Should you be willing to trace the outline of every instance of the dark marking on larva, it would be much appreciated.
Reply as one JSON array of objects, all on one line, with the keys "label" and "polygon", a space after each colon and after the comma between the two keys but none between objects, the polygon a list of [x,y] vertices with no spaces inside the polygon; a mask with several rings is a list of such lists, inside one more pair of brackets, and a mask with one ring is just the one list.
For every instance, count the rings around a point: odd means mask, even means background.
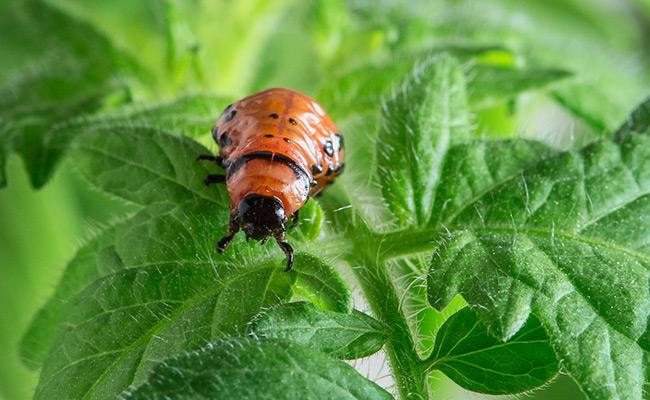
[{"label": "dark marking on larva", "polygon": [[278,119],[279,117],[280,116],[276,113],[272,113],[268,116],[273,119]]},{"label": "dark marking on larva", "polygon": [[215,141],[218,140],[218,130],[216,126],[214,126],[211,131],[212,132],[212,136]]},{"label": "dark marking on larva", "polygon": [[224,121],[227,122],[229,122],[233,120],[237,113],[237,110],[233,110],[235,109],[231,110],[229,114],[226,116]]},{"label": "dark marking on larva", "polygon": [[283,140],[287,143],[292,143],[292,140],[286,137],[283,137]]},{"label": "dark marking on larva", "polygon": [[328,140],[324,143],[323,148],[324,152],[330,157],[332,157],[334,153],[334,151],[333,144],[331,140]]},{"label": "dark marking on larva", "polygon": [[232,162],[229,166],[227,173],[227,177],[231,176],[242,166],[250,160],[255,159],[264,159],[273,162],[283,163],[289,166],[294,172],[299,179],[307,178],[309,177],[308,173],[289,157],[270,151],[256,151],[245,155]]},{"label": "dark marking on larva", "polygon": [[321,165],[313,165],[311,169],[312,175],[317,175],[323,172],[323,169]]},{"label": "dark marking on larva", "polygon": [[297,121],[293,118],[289,118],[289,120],[288,120],[291,125],[297,125]]},{"label": "dark marking on larva", "polygon": [[265,134],[264,137],[267,138],[272,138],[275,136],[272,134]]},{"label": "dark marking on larva", "polygon": [[317,181],[312,179],[310,182],[310,186],[313,187],[317,185],[318,183]]},{"label": "dark marking on larva", "polygon": [[227,132],[223,132],[219,138],[219,145],[222,149],[223,148],[230,146],[232,143],[232,141]]},{"label": "dark marking on larva", "polygon": [[325,175],[328,176],[332,175],[335,171],[333,169],[329,168],[328,169]]}]

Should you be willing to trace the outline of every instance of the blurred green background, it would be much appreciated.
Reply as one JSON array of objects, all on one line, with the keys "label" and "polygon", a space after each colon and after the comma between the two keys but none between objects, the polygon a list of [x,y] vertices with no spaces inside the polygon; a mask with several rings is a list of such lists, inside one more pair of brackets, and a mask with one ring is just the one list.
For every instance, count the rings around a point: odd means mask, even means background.
[{"label": "blurred green background", "polygon": [[[508,49],[506,64],[560,68],[573,73],[571,84],[484,109],[475,118],[483,134],[501,136],[521,135],[540,138],[557,147],[568,147],[617,127],[628,111],[650,93],[649,55],[650,49],[650,0],[455,0],[415,1],[366,0],[265,0],[210,1],[190,0],[54,0],[47,2],[85,22],[106,36],[138,68],[126,81],[128,90],[119,92],[106,103],[108,108],[112,103],[158,101],[191,92],[211,92],[234,98],[270,86],[290,87],[318,97],[319,91],[354,68],[446,46],[496,46]],[[64,165],[44,188],[35,192],[18,156],[9,157],[7,163],[7,187],[0,192],[0,399],[30,399],[38,374],[26,368],[19,359],[17,345],[32,316],[50,294],[65,263],[81,243],[111,221],[127,213],[125,205],[90,190],[75,174],[73,165]],[[41,60],[34,50],[39,33],[22,18],[21,1],[1,0],[0,5],[0,81],[9,89],[16,78]],[[581,399],[581,394],[569,379],[563,377],[533,398],[546,399]],[[433,379],[442,399],[475,398],[439,375]],[[330,108],[335,119],[348,113],[332,104]]]}]

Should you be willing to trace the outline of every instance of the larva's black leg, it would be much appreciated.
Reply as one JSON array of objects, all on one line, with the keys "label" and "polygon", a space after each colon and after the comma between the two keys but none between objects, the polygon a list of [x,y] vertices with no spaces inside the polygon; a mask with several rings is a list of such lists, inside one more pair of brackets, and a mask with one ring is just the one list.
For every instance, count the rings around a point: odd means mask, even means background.
[{"label": "larva's black leg", "polygon": [[223,159],[221,156],[207,155],[199,155],[196,160],[199,161],[211,161],[219,165],[221,165],[223,161]]},{"label": "larva's black leg", "polygon": [[287,260],[286,266],[284,270],[286,272],[290,271],[293,265],[294,257],[294,251],[292,246],[287,242],[283,240],[277,240],[278,244],[280,247],[284,252],[286,254]]},{"label": "larva's black leg", "polygon": [[206,186],[211,184],[218,183],[222,183],[226,181],[226,176],[222,174],[210,174],[205,177],[204,182]]},{"label": "larva's black leg", "polygon": [[216,249],[218,253],[223,253],[233,238],[235,233],[230,231],[229,232],[229,233],[219,240],[219,241],[216,246]]}]

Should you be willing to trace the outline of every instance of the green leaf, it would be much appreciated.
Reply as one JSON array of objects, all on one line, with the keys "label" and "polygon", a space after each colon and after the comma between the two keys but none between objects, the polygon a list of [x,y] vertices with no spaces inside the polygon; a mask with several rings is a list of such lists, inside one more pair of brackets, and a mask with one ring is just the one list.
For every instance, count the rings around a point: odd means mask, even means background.
[{"label": "green leaf", "polygon": [[624,124],[616,131],[615,138],[617,141],[621,141],[625,139],[629,136],[637,133],[650,135],[650,98],[648,98],[635,109]]},{"label": "green leaf", "polygon": [[[349,312],[352,308],[352,296],[346,284],[338,273],[326,262],[322,259],[327,253],[334,254],[344,251],[346,244],[341,241],[336,241],[334,246],[329,251],[323,247],[323,243],[316,244],[321,251],[318,252],[319,257],[303,252],[297,252],[295,256],[295,260],[293,269],[298,272],[298,276],[296,284],[296,292],[304,296],[322,309],[339,312]],[[324,239],[325,243],[333,240],[333,238]]]},{"label": "green leaf", "polygon": [[196,137],[209,133],[211,127],[224,107],[228,104],[228,100],[216,96],[206,95],[188,95],[172,101],[149,105],[128,105],[97,114],[75,118],[55,125],[44,135],[42,152],[39,158],[35,161],[39,172],[39,181],[46,182],[61,159],[66,153],[75,137],[80,136],[86,131],[99,130],[111,130],[116,131],[124,129],[131,130],[138,128],[143,129],[153,129],[185,136]]},{"label": "green leaf", "polygon": [[[152,364],[179,352],[195,349],[201,344],[244,327],[251,315],[257,313],[262,306],[276,303],[285,297],[289,275],[282,272],[277,262],[243,266],[224,272],[224,265],[213,266],[221,269],[221,276],[217,277],[212,268],[207,268],[202,264],[157,264],[126,269],[98,280],[74,299],[74,305],[43,367],[35,398],[105,398],[115,395],[139,378],[146,376]],[[243,307],[238,309],[230,300],[235,294]],[[224,300],[232,307],[223,309]]]},{"label": "green leaf", "polygon": [[524,92],[541,89],[572,76],[569,72],[559,69],[547,69],[539,68],[521,69],[478,64],[467,73],[468,78],[467,89],[470,106],[474,109],[482,109],[497,105],[515,97],[519,94]]},{"label": "green leaf", "polygon": [[310,198],[299,211],[299,219],[297,227],[295,230],[291,232],[292,236],[296,236],[304,240],[311,241],[316,240],[320,234],[323,223],[324,217],[323,211],[316,201]]},{"label": "green leaf", "polygon": [[119,398],[126,399],[240,399],[325,398],[348,399],[392,399],[391,395],[375,384],[361,376],[350,366],[330,358],[320,353],[289,342],[274,340],[259,341],[248,338],[223,340],[207,346],[200,350],[167,361],[155,368],[147,382],[141,386],[123,393]]},{"label": "green leaf", "polygon": [[228,204],[228,197],[223,185],[208,187],[203,183],[203,179],[209,172],[208,166],[195,160],[198,155],[209,153],[207,149],[188,138],[172,136],[151,128],[125,127],[123,129],[101,128],[89,129],[73,144],[76,154],[75,161],[88,181],[107,192],[137,204],[144,205],[165,201],[180,202],[196,199],[203,199],[221,205]]},{"label": "green leaf", "polygon": [[469,308],[463,308],[448,319],[438,331],[433,352],[429,360],[432,368],[440,370],[465,389],[488,394],[511,394],[525,392],[541,386],[552,379],[559,372],[559,366],[552,348],[543,329],[535,318],[531,317],[518,333],[504,343],[487,334],[489,333]]},{"label": "green leaf", "polygon": [[436,194],[437,201],[434,205],[430,221],[431,227],[440,224],[448,224],[475,201],[494,188],[520,175],[522,171],[554,153],[550,148],[539,142],[520,139],[511,139],[499,141],[474,141],[452,147],[447,152]]},{"label": "green leaf", "polygon": [[213,337],[223,334],[230,335],[244,335],[246,325],[259,311],[291,297],[291,289],[295,281],[296,273],[285,273],[280,268],[266,270],[257,276],[244,275],[238,278],[230,285],[224,289],[218,299],[214,309],[214,320],[212,324]]},{"label": "green leaf", "polygon": [[544,89],[572,75],[566,70],[551,68],[515,68],[514,63],[514,55],[506,49],[496,46],[447,46],[424,51],[409,53],[391,58],[387,61],[362,66],[326,83],[319,92],[319,98],[336,119],[378,109],[378,106],[416,65],[440,54],[449,54],[472,66],[467,74],[467,95],[470,108],[479,110],[503,103],[524,92]]},{"label": "green leaf", "polygon": [[434,198],[434,190],[440,177],[441,168],[447,148],[468,138],[468,110],[465,97],[465,90],[463,73],[455,60],[447,56],[436,57],[417,67],[399,92],[385,103],[383,118],[384,122],[378,137],[377,150],[377,173],[385,201],[401,225],[423,225],[429,219]]},{"label": "green leaf", "polygon": [[381,349],[388,336],[387,328],[371,317],[354,309],[349,314],[318,310],[311,303],[303,302],[297,302],[277,306],[266,310],[256,316],[251,322],[249,330],[254,337],[265,338],[283,339],[329,354],[334,357],[349,360],[365,357],[375,353]]},{"label": "green leaf", "polygon": [[607,142],[597,142],[578,152],[560,153],[481,193],[449,217],[434,256],[428,280],[430,303],[439,310],[460,292],[493,334],[502,339],[510,338],[519,330],[532,312],[539,318],[565,368],[590,397],[601,399],[641,399],[646,366],[643,360],[650,299],[649,281],[650,254],[650,136],[634,135],[617,145]]},{"label": "green leaf", "polygon": [[29,38],[31,59],[26,65],[22,65],[0,89],[0,123],[4,132],[2,136],[4,153],[14,150],[22,156],[30,175],[32,184],[37,187],[42,186],[52,173],[48,170],[41,170],[40,160],[44,146],[43,137],[57,123],[81,114],[93,112],[102,107],[110,96],[126,97],[126,77],[140,73],[133,63],[115,49],[109,41],[92,27],[71,17],[42,1],[30,0],[23,3],[14,16],[17,30],[24,31],[24,35]]}]

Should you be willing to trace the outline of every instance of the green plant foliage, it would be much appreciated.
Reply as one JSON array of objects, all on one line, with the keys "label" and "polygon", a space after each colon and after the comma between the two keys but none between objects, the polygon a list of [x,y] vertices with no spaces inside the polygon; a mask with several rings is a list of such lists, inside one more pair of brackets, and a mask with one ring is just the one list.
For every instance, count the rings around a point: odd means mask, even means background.
[{"label": "green plant foliage", "polygon": [[337,358],[348,359],[355,359],[376,353],[384,343],[387,337],[387,330],[382,324],[365,314],[354,309],[348,314],[319,310],[309,303],[303,302],[297,302],[278,306],[260,313],[252,320],[249,330],[255,337],[285,339],[331,355]]},{"label": "green plant foliage", "polygon": [[385,108],[382,131],[379,135],[382,139],[378,144],[378,174],[380,178],[384,198],[401,225],[411,224],[424,225],[429,218],[434,197],[434,190],[439,179],[441,166],[447,149],[454,144],[459,143],[468,138],[468,120],[464,81],[464,77],[456,61],[448,57],[434,58],[415,70],[414,76],[404,84],[403,89],[387,102]]},{"label": "green plant foliage", "polygon": [[[43,186],[50,175],[50,171],[39,169],[38,165],[44,146],[44,135],[58,123],[79,114],[92,112],[102,107],[109,96],[118,93],[118,98],[126,96],[126,78],[139,71],[127,57],[119,53],[108,40],[92,27],[63,13],[44,2],[37,0],[29,0],[21,9],[9,6],[15,28],[20,30],[35,56],[23,65],[0,89],[0,122],[3,139],[2,160],[9,151],[15,151],[21,155],[30,173],[32,184],[37,187]],[[5,185],[4,179],[0,179],[0,187]]]},{"label": "green plant foliage", "polygon": [[[83,243],[65,268],[53,294],[33,319],[20,344],[21,359],[39,375],[35,399],[292,398],[392,398],[390,394],[343,362],[385,351],[398,398],[436,399],[442,373],[467,390],[509,396],[545,386],[561,371],[569,375],[590,400],[643,399],[650,381],[650,120],[646,14],[630,15],[628,8],[579,0],[551,0],[523,5],[517,0],[364,1],[239,0],[234,2],[27,0],[0,4],[0,187],[7,184],[4,167],[11,153],[21,156],[34,187],[44,186],[61,163],[83,178],[83,184],[125,206]],[[204,176],[224,172],[221,166],[195,159],[216,149],[209,132],[224,107],[242,96],[269,86],[291,87],[316,97],[333,118],[346,140],[346,170],[324,194],[302,206],[299,222],[287,232],[296,253],[294,267],[288,274],[282,271],[285,256],[274,243],[247,242],[238,234],[224,254],[215,252],[215,243],[225,234],[232,206],[225,185],[205,186]],[[369,306],[368,315],[353,308],[357,295]],[[0,369],[0,398],[7,380]],[[567,151],[557,151],[556,133]],[[540,125],[551,137],[539,137]]]},{"label": "green plant foliage", "polygon": [[375,384],[365,379],[352,368],[344,363],[330,358],[320,353],[298,345],[278,340],[268,340],[258,341],[244,338],[223,340],[199,350],[168,361],[155,368],[145,384],[121,395],[122,399],[183,399],[206,398],[263,399],[294,398],[360,399],[392,399],[391,395]]},{"label": "green plant foliage", "polygon": [[640,398],[644,379],[643,343],[637,343],[646,330],[650,300],[648,286],[647,230],[650,142],[648,136],[634,135],[617,145],[606,142],[597,142],[580,151],[557,154],[473,199],[446,225],[449,232],[436,251],[429,276],[429,295],[431,304],[440,309],[457,293],[461,293],[497,337],[507,339],[516,333],[532,312],[539,318],[568,371],[582,384],[582,389],[595,398]]},{"label": "green plant foliage", "polygon": [[439,369],[461,386],[473,391],[491,394],[507,394],[524,392],[538,387],[546,383],[558,373],[559,367],[554,352],[544,331],[537,320],[533,317],[508,341],[502,342],[489,335],[485,328],[469,308],[463,308],[448,319],[438,332],[434,349],[429,359],[432,368]]}]

